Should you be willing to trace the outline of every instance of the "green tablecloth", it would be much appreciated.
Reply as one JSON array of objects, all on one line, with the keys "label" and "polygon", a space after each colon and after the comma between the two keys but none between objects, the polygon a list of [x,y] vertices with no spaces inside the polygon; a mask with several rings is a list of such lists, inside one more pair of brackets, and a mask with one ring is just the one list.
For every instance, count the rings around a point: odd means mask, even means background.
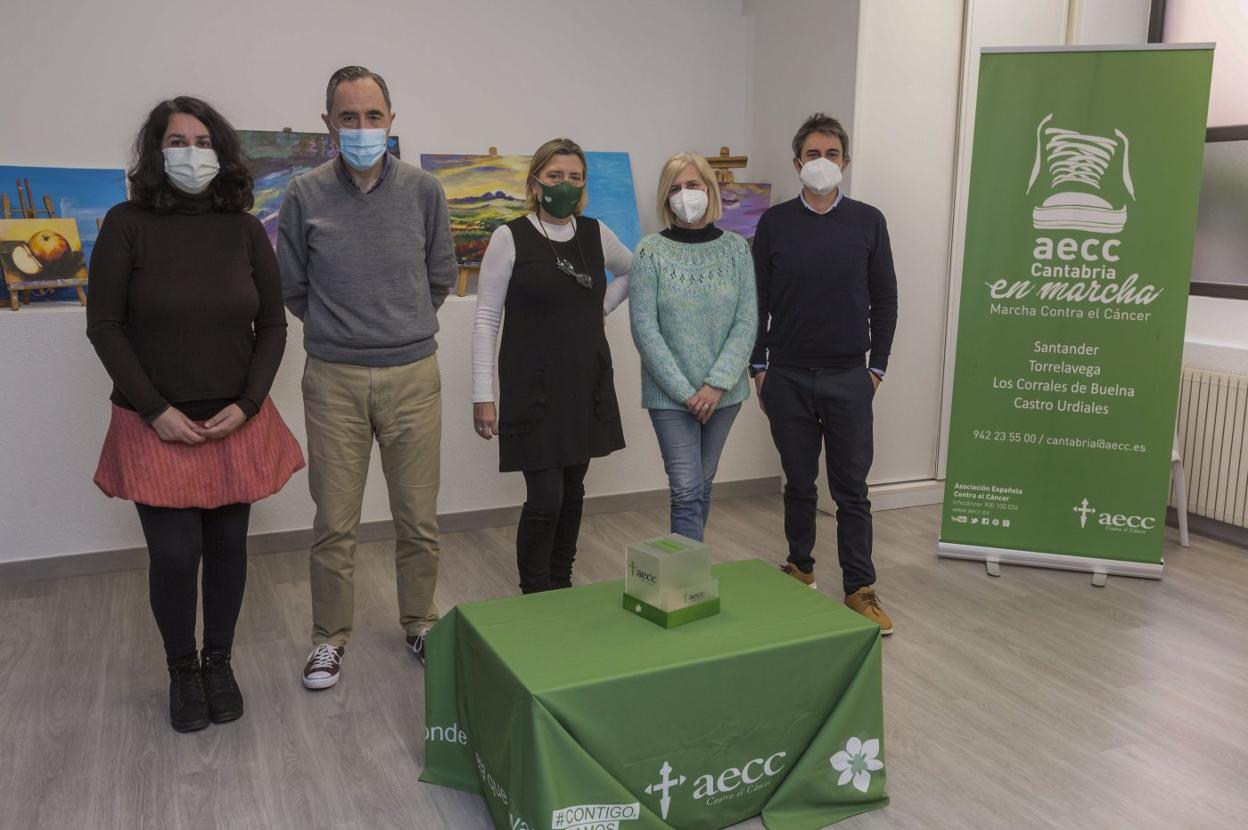
[{"label": "green tablecloth", "polygon": [[879,632],[876,625],[764,563],[754,560],[716,566],[723,611],[716,616],[667,631],[621,609],[622,581],[458,606],[431,630],[427,646],[426,765],[420,780],[483,795],[497,827],[517,830],[637,830],[720,828],[760,813],[770,830],[811,830],[886,804]]}]

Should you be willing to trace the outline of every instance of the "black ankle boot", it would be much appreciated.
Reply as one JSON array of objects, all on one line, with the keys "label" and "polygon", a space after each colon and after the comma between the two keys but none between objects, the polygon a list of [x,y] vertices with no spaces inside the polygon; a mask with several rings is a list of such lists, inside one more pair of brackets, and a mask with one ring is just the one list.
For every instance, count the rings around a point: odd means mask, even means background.
[{"label": "black ankle boot", "polygon": [[231,665],[231,656],[229,650],[205,648],[202,653],[202,667],[203,683],[206,694],[208,711],[212,722],[218,724],[236,720],[242,716],[244,708],[243,698],[234,676]]},{"label": "black ankle boot", "polygon": [[168,661],[168,667],[170,675],[170,718],[172,727],[179,732],[189,732],[206,728],[210,723],[209,712],[202,680],[198,656],[193,654],[189,656]]}]

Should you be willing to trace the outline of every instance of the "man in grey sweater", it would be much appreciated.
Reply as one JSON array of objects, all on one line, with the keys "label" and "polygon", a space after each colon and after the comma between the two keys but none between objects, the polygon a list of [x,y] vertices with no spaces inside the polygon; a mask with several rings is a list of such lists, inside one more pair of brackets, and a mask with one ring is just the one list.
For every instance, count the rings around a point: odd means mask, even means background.
[{"label": "man in grey sweater", "polygon": [[303,380],[309,463],[309,485],[316,508],[310,563],[314,644],[301,678],[308,689],[325,689],[336,684],[353,621],[353,574],[356,539],[373,440],[379,445],[396,533],[395,555],[400,619],[409,647],[423,663],[425,633],[437,618],[433,603],[439,556],[437,506],[440,454],[440,379],[436,357],[437,312],[457,277],[446,198],[435,178],[385,152],[394,116],[385,80],[361,66],[338,69],[328,83],[324,120],[340,151],[338,157],[294,179],[286,192],[280,214],[278,252],[286,307],[303,321],[307,360]]}]

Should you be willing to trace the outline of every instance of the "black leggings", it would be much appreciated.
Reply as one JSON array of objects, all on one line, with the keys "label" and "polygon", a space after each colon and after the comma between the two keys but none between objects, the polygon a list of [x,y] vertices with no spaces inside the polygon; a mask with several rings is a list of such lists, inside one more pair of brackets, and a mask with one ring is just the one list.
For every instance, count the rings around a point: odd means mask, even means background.
[{"label": "black leggings", "polygon": [[526,594],[561,588],[571,587],[571,577],[582,513],[584,493],[583,481],[589,465],[583,464],[524,472],[527,489],[527,498],[522,510],[517,532],[517,562],[522,592]]},{"label": "black leggings", "polygon": [[201,558],[203,562],[202,586],[204,613],[203,639],[205,648],[230,650],[245,588],[247,561],[246,542],[251,505],[239,503],[212,509],[175,509],[136,504],[149,551],[149,594],[151,607],[163,640],[167,658],[172,660],[196,654],[195,632],[198,588],[197,579]]}]

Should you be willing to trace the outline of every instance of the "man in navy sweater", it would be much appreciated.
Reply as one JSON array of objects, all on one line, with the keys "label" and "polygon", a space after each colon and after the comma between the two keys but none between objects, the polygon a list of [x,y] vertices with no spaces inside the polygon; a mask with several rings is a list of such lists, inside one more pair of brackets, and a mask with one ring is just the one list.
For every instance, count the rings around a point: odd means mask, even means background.
[{"label": "man in navy sweater", "polygon": [[873,589],[872,522],[866,481],[873,457],[873,397],[885,374],[898,314],[897,286],[886,222],[878,209],[846,197],[838,185],[849,162],[849,137],[839,121],[820,112],[806,119],[793,139],[794,165],[804,186],[800,197],[771,207],[761,218],[752,244],[758,292],[759,332],[749,368],[781,459],[786,481],[784,495],[785,532],[790,552],[782,571],[815,588],[816,481],[821,445],[826,447],[829,491],[837,506],[837,545],[847,606],[878,623],[886,636],[894,627]]}]

